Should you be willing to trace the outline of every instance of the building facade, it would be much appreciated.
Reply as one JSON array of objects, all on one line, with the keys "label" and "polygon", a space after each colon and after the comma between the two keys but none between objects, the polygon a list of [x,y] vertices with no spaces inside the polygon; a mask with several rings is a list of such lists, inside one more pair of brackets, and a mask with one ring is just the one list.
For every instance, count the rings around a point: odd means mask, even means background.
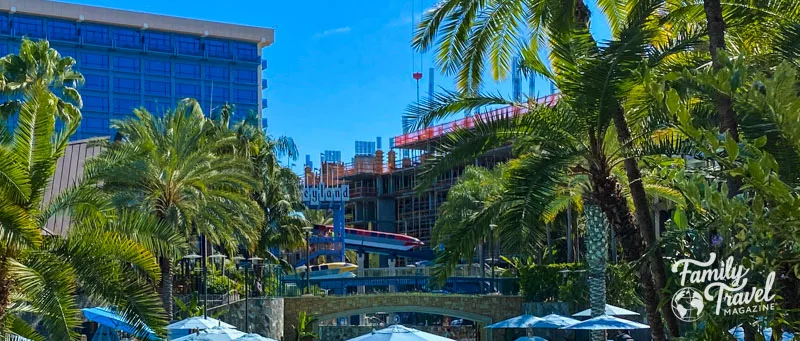
[{"label": "building facade", "polygon": [[261,57],[261,49],[273,43],[274,33],[272,29],[244,26],[41,0],[0,0],[0,55],[18,52],[21,39],[25,37],[34,40],[45,39],[63,55],[75,58],[77,62],[76,69],[85,76],[85,84],[79,89],[83,98],[82,123],[73,140],[113,135],[109,121],[132,116],[134,108],[143,107],[154,114],[162,114],[184,98],[196,98],[206,112],[227,103],[234,104],[238,119],[253,111],[261,118],[261,109],[267,106],[261,91],[267,86],[261,72],[266,63]]}]

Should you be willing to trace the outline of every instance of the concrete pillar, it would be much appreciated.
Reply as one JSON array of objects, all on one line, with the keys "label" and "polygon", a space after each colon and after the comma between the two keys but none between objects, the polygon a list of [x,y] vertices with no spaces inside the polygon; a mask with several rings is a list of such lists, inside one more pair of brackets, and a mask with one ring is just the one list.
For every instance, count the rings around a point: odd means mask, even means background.
[{"label": "concrete pillar", "polygon": [[357,254],[357,258],[358,274],[360,276],[358,277],[363,276],[363,272],[365,261],[365,254],[362,252]]},{"label": "concrete pillar", "polygon": [[[390,256],[388,260],[388,266],[390,270],[389,271],[390,275],[392,276],[396,275],[396,270],[395,272],[396,264],[396,260],[395,256]],[[396,292],[397,290],[396,285],[389,285],[389,292]]]}]

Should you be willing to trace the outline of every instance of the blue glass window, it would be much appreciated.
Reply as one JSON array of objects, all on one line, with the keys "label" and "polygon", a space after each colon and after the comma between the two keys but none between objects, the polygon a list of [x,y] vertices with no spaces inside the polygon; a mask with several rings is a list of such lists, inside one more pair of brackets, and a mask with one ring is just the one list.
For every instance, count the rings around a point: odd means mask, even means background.
[{"label": "blue glass window", "polygon": [[89,53],[82,53],[80,62],[79,66],[88,68],[109,69],[109,57],[108,55]]},{"label": "blue glass window", "polygon": [[103,96],[98,96],[84,95],[82,96],[83,104],[83,110],[92,111],[108,112],[108,98]]},{"label": "blue glass window", "polygon": [[83,24],[81,28],[81,34],[82,34],[84,43],[91,44],[107,46],[111,46],[110,32],[109,34],[110,29],[108,27],[104,26],[87,24]]},{"label": "blue glass window", "polygon": [[77,33],[77,29],[75,23],[51,19],[47,24],[48,35],[48,39],[58,40],[73,41],[77,41],[78,36]]},{"label": "blue glass window", "polygon": [[141,48],[141,39],[139,31],[130,29],[116,28],[114,31],[114,38],[117,47],[124,48]]},{"label": "blue glass window", "polygon": [[114,82],[114,92],[131,93],[140,93],[140,79],[136,78],[127,78],[115,77]]},{"label": "blue glass window", "polygon": [[[214,103],[221,104],[230,100],[229,95],[229,89],[226,87],[218,86],[206,86],[205,93],[205,98],[213,101]],[[208,95],[213,93],[213,97]]]},{"label": "blue glass window", "polygon": [[259,57],[257,52],[257,48],[255,44],[245,43],[234,43],[234,51],[236,55],[238,60],[247,61],[259,61]]},{"label": "blue glass window", "polygon": [[165,33],[147,32],[146,35],[147,42],[147,46],[148,50],[152,51],[165,52],[172,52],[171,48],[170,35]]},{"label": "blue glass window", "polygon": [[200,78],[200,65],[191,63],[175,63],[175,76],[194,78]]},{"label": "blue glass window", "polygon": [[14,17],[14,22],[15,34],[18,36],[26,36],[31,37],[44,38],[43,20],[39,18],[35,18],[20,16]]},{"label": "blue glass window", "polygon": [[114,104],[113,109],[114,113],[125,114],[132,113],[135,108],[139,107],[139,101],[134,99],[120,98],[114,98]]},{"label": "blue glass window", "polygon": [[254,104],[258,102],[257,94],[256,90],[244,89],[234,89],[234,95],[233,102],[239,103]]},{"label": "blue glass window", "polygon": [[84,89],[90,90],[107,91],[109,88],[109,77],[100,75],[84,74],[85,80]]},{"label": "blue glass window", "polygon": [[118,71],[133,72],[140,72],[140,63],[139,59],[135,58],[123,57],[116,56],[114,59],[114,69]]},{"label": "blue glass window", "polygon": [[91,117],[86,117],[82,120],[81,125],[85,128],[96,130],[103,130],[108,128],[109,124],[108,119],[99,118]]},{"label": "blue glass window", "polygon": [[175,42],[179,53],[183,54],[196,55],[200,55],[201,51],[200,46],[200,39],[198,38],[186,36],[175,36]]},{"label": "blue glass window", "polygon": [[8,50],[8,45],[5,43],[0,43],[0,56],[5,56],[8,54],[9,48]]},{"label": "blue glass window", "polygon": [[194,98],[196,99],[200,97],[200,85],[194,84],[185,84],[177,83],[175,90],[175,95],[178,99],[189,98]]},{"label": "blue glass window", "polygon": [[171,89],[170,88],[170,82],[149,80],[145,80],[145,93],[149,95],[170,96]]},{"label": "blue glass window", "polygon": [[229,46],[228,42],[210,39],[206,40],[206,49],[209,57],[222,58],[230,58]]},{"label": "blue glass window", "polygon": [[213,66],[205,66],[205,73],[204,78],[214,80],[229,81],[229,70],[227,67]]},{"label": "blue glass window", "polygon": [[144,106],[147,111],[151,113],[160,115],[166,112],[170,107],[170,102],[167,98],[159,100],[160,99],[150,99],[145,101]]},{"label": "blue glass window", "polygon": [[63,58],[64,57],[71,57],[75,58],[77,55],[77,53],[75,49],[69,48],[64,48],[58,47],[57,50]]},{"label": "blue glass window", "polygon": [[238,69],[234,69],[234,82],[246,84],[258,84],[257,75],[257,70]]},{"label": "blue glass window", "polygon": [[10,21],[7,15],[3,13],[4,14],[0,14],[0,32],[5,33],[9,33],[10,31]]},{"label": "blue glass window", "polygon": [[170,75],[170,61],[152,60],[145,60],[145,73],[159,75]]}]

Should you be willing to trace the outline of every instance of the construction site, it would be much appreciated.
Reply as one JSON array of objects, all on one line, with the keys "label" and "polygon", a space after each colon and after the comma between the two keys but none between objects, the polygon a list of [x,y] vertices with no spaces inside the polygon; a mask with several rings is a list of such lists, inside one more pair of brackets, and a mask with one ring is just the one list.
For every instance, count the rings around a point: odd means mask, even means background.
[{"label": "construction site", "polygon": [[[339,152],[327,151],[321,155],[319,167],[315,166],[307,155],[304,168],[303,181],[306,186],[318,186],[322,183],[328,186],[348,185],[350,192],[349,201],[345,203],[345,226],[351,228],[401,234],[417,238],[425,244],[418,254],[420,260],[431,259],[436,245],[431,245],[431,235],[440,206],[446,201],[448,191],[461,175],[466,165],[461,165],[437,177],[434,183],[418,188],[420,176],[426,157],[437,150],[438,145],[452,132],[458,129],[469,129],[483,119],[510,117],[523,114],[525,110],[520,108],[505,107],[482,114],[467,117],[399,135],[389,140],[388,152],[384,152],[380,137],[373,141],[356,141],[356,152],[351,162],[343,163]],[[507,147],[489,152],[475,159],[473,165],[491,168],[497,163],[507,161],[511,155],[511,149]],[[396,253],[398,267],[415,260]],[[538,99],[540,103],[551,103],[556,97],[551,95]]]}]

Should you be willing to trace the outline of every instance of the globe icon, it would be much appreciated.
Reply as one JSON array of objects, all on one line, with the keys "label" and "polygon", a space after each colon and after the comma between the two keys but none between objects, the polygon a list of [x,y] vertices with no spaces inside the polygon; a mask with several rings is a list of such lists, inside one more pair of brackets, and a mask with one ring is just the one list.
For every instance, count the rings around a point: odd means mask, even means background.
[{"label": "globe icon", "polygon": [[693,322],[698,320],[703,313],[704,305],[703,294],[697,289],[690,287],[684,287],[677,291],[672,297],[671,304],[672,309],[677,318],[685,322]]}]

